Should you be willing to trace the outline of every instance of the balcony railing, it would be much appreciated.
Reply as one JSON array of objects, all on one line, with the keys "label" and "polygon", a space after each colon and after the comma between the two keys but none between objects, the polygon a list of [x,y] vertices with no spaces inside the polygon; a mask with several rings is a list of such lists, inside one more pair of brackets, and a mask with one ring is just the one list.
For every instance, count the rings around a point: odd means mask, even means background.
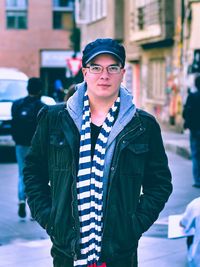
[{"label": "balcony railing", "polygon": [[141,42],[144,40],[157,38],[158,40],[162,40],[168,38],[170,27],[172,26],[173,16],[173,0],[152,0],[146,2],[148,3],[141,5],[136,5],[131,14],[130,30],[131,32],[131,40]]}]

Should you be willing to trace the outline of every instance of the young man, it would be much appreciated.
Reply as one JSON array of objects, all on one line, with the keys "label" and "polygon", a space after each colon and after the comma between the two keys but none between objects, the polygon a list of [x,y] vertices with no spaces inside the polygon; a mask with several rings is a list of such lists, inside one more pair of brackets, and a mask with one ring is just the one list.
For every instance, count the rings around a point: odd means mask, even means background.
[{"label": "young man", "polygon": [[15,141],[16,145],[16,157],[18,165],[18,197],[19,203],[18,210],[18,214],[20,218],[26,218],[26,194],[25,196],[23,177],[24,160],[31,143],[31,140],[35,131],[37,122],[37,115],[39,111],[44,105],[40,100],[42,88],[42,83],[40,79],[35,77],[33,77],[28,80],[27,90],[29,94],[25,97],[14,101],[11,111],[12,115],[12,128],[11,128],[13,140]]},{"label": "young man", "polygon": [[50,236],[53,244],[51,252],[54,259],[54,267],[70,267],[74,266],[87,267],[133,267],[137,266],[137,251],[138,241],[144,231],[148,229],[157,218],[172,190],[171,177],[159,127],[155,119],[150,115],[142,111],[137,110],[128,91],[121,84],[125,71],[125,48],[112,39],[98,39],[85,47],[82,60],[84,83],[78,85],[75,93],[67,102],[67,106],[61,105],[50,108],[45,108],[41,114],[38,128],[29,153],[24,171],[27,196],[32,213],[41,226],[45,228]]}]

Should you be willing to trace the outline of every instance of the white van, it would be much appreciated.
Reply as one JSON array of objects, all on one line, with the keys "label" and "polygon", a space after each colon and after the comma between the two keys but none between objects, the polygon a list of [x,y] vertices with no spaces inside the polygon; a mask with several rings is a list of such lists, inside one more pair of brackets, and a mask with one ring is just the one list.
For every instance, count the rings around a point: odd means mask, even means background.
[{"label": "white van", "polygon": [[[28,92],[27,93],[27,88],[28,76],[22,72],[16,69],[10,68],[0,68],[0,146],[14,146],[14,141],[13,141],[10,133],[11,131],[11,107],[14,100],[27,96]],[[54,99],[50,97],[46,96],[42,96],[41,99],[45,104],[49,105],[53,105],[56,103]]]}]

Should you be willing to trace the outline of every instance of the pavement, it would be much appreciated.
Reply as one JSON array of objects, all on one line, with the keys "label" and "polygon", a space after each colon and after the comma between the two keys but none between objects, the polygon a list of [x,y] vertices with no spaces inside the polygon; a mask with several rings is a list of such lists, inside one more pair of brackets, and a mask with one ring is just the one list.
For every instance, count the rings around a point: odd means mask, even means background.
[{"label": "pavement", "polygon": [[[144,234],[139,243],[139,267],[153,267],[157,266],[162,267],[187,267],[187,261],[186,257],[187,253],[185,241],[185,238],[175,239],[167,239],[167,231],[168,223],[166,215],[161,219],[160,219],[152,226],[151,231]],[[15,240],[6,244],[0,244],[0,267],[52,267],[52,260],[50,254],[50,250],[51,244],[45,232],[40,231],[37,239],[31,240],[32,236],[26,240],[19,237],[18,235]],[[182,134],[173,132],[162,131],[164,143],[166,150],[177,154],[188,160],[190,169],[191,164],[190,159],[189,138],[188,131]],[[192,198],[197,196],[200,190],[191,188]],[[21,228],[26,232],[25,225]],[[33,221],[32,227],[36,227]],[[9,169],[7,174],[9,176]],[[4,231],[6,231],[5,227]]]},{"label": "pavement", "polygon": [[191,157],[189,141],[189,130],[185,130],[183,133],[179,133],[172,131],[166,131],[166,130],[162,132],[162,134],[163,138],[165,147],[167,151],[170,151],[175,153],[187,159],[190,159]]}]

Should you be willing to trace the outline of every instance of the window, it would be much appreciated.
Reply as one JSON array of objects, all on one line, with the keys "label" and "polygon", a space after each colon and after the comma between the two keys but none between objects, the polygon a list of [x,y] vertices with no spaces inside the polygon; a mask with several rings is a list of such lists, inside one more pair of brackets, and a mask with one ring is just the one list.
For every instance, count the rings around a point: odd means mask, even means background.
[{"label": "window", "polygon": [[95,21],[104,17],[105,17],[106,13],[106,1],[102,0],[92,0],[90,4],[92,8],[91,19],[91,21]]},{"label": "window", "polygon": [[165,72],[166,74],[165,65],[165,60],[163,59],[151,59],[149,63],[149,72],[148,91],[147,93],[148,99],[161,101],[164,100],[165,96],[165,85],[166,81]]},{"label": "window", "polygon": [[6,0],[6,24],[8,29],[27,29],[27,1],[29,0]]},{"label": "window", "polygon": [[71,30],[73,27],[73,17],[74,1],[72,0],[53,0],[53,29],[58,29]]},{"label": "window", "polygon": [[75,15],[76,23],[80,24],[87,23],[89,18],[89,9],[90,11],[89,1],[87,0],[75,0]]},{"label": "window", "polygon": [[71,7],[72,9],[73,5],[73,0],[53,0],[53,3],[54,7]]},{"label": "window", "polygon": [[107,1],[105,0],[75,0],[76,6],[76,22],[79,23],[88,23],[93,22],[100,19],[105,17],[107,13],[106,11],[106,7]]},{"label": "window", "polygon": [[138,30],[142,30],[146,28],[151,25],[160,24],[161,24],[161,0],[145,0],[141,1],[137,0],[136,3],[136,25],[137,23],[136,28],[138,28]]},{"label": "window", "polygon": [[163,20],[164,16],[163,15],[162,4],[163,0],[135,0],[134,4],[131,0],[130,11],[130,39],[133,41],[139,41],[151,38],[160,37],[163,33],[162,34],[162,29],[164,21]]},{"label": "window", "polygon": [[137,13],[139,13],[137,15],[138,21],[137,25],[138,23],[137,27],[138,25],[139,30],[143,30],[144,28],[145,21],[144,20],[144,7],[140,7],[137,9]]}]

